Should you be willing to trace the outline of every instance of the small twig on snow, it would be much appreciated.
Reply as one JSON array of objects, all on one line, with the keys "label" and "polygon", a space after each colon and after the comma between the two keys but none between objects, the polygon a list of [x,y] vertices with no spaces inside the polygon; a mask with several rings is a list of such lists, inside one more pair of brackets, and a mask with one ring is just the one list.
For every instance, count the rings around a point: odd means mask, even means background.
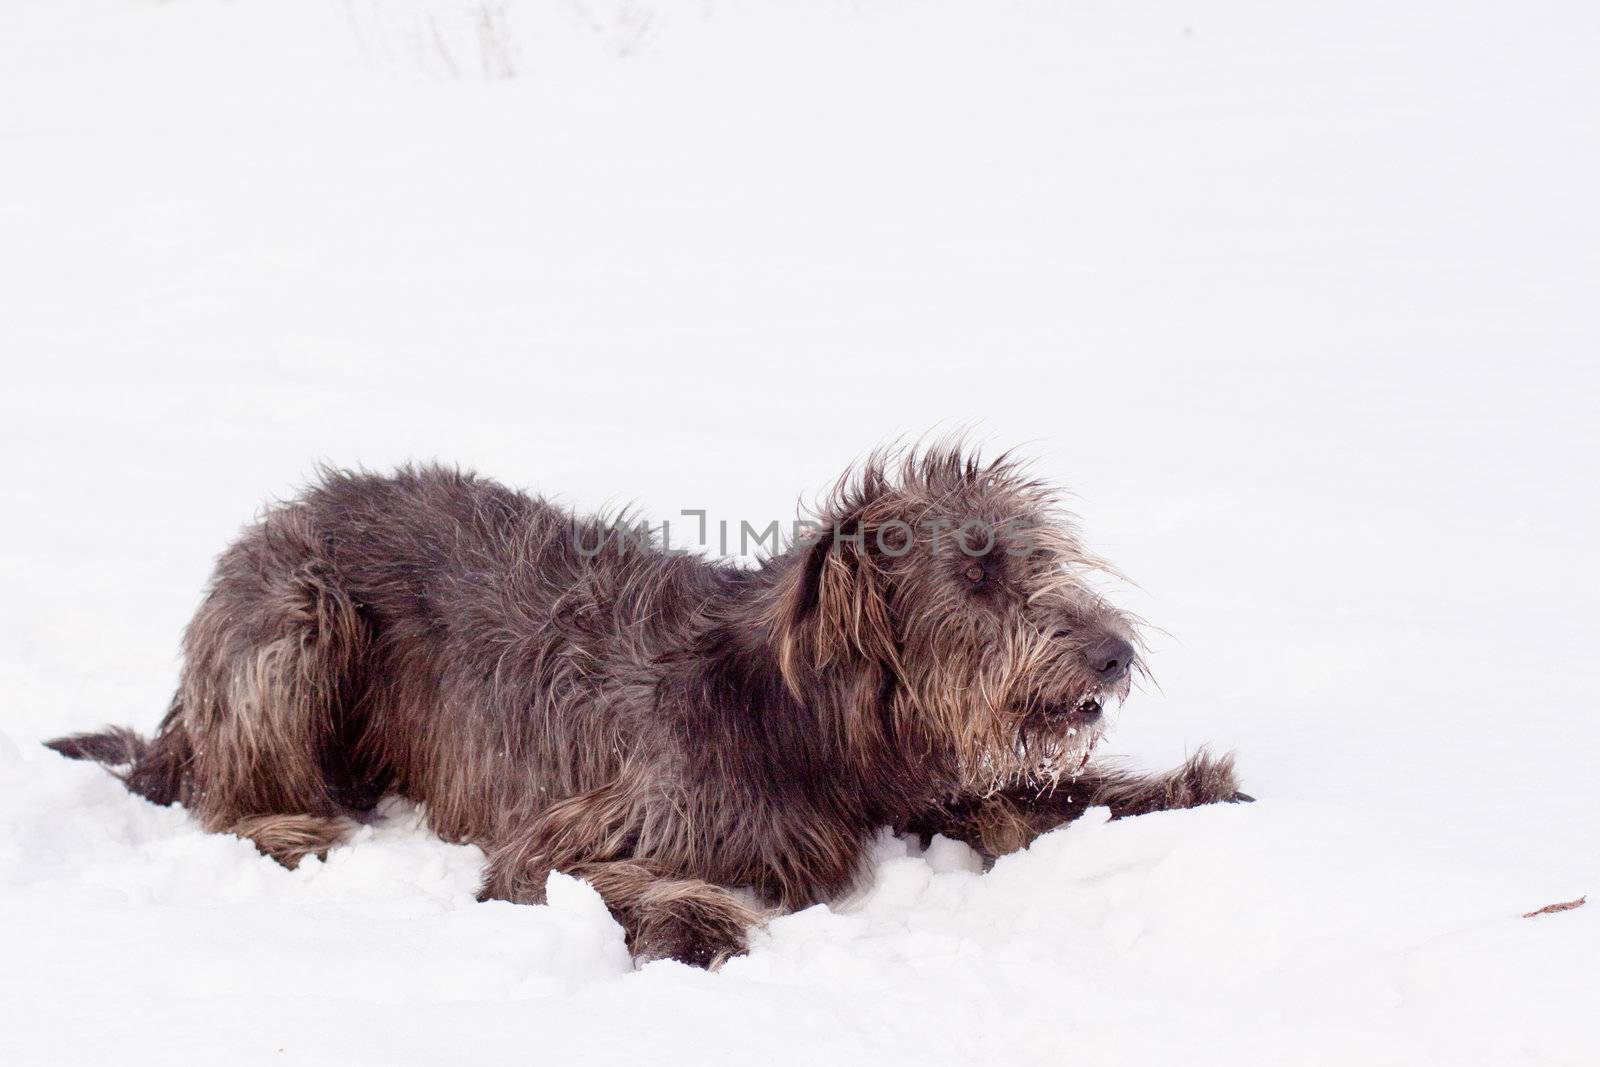
[{"label": "small twig on snow", "polygon": [[1571,910],[1583,906],[1586,902],[1586,895],[1574,900],[1550,904],[1524,914],[1523,918],[1530,918],[1544,914],[1548,914]]}]

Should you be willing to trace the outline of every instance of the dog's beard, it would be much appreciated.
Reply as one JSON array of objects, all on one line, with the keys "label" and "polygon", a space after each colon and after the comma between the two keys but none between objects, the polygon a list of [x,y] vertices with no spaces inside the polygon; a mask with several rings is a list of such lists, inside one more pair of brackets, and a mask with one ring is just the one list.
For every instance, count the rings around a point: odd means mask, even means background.
[{"label": "dog's beard", "polygon": [[1026,714],[1014,730],[1010,745],[991,746],[964,768],[969,787],[983,795],[1018,786],[1052,789],[1061,783],[1071,781],[1087,768],[1096,746],[1106,733],[1109,718],[1127,697],[1127,685],[1118,685],[1086,693],[1069,704],[1054,705],[1051,710],[1035,709]]},{"label": "dog's beard", "polygon": [[1063,715],[1046,717],[1043,723],[1023,732],[1020,746],[1023,765],[1020,769],[1024,780],[1050,786],[1076,776],[1086,768],[1096,746],[1106,733],[1108,717],[1119,708],[1124,694],[1112,687],[1086,694],[1073,704],[1071,711]]}]

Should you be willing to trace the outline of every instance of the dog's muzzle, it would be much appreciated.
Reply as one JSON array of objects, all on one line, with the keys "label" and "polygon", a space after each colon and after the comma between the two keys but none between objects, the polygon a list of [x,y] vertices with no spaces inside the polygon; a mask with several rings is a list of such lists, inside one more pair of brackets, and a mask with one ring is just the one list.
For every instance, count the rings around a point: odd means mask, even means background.
[{"label": "dog's muzzle", "polygon": [[1114,708],[1121,698],[1120,692],[1113,688],[1097,690],[1083,696],[1074,702],[1056,704],[1045,707],[1046,719],[1059,724],[1082,725],[1091,725],[1098,722],[1106,712]]}]

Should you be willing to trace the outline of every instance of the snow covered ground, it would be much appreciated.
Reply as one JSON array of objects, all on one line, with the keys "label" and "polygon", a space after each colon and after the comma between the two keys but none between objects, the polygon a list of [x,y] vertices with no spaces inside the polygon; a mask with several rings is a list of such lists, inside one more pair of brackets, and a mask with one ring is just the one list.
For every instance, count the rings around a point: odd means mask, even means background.
[{"label": "snow covered ground", "polygon": [[[1600,1063],[1600,906],[1523,920],[1521,912],[1600,890],[1597,435],[1600,333],[1600,9],[1591,4],[990,1],[505,0],[12,0],[0,7],[0,544],[5,610],[0,616],[0,1061],[908,1063]],[[1073,825],[981,875],[966,849],[941,842],[925,856],[890,837],[858,898],[781,919],[719,974],[658,962],[635,973],[597,896],[567,880],[544,908],[473,902],[480,856],[431,838],[403,805],[325,861],[290,872],[39,747],[41,738],[106,722],[153,727],[175,680],[177,641],[215,554],[267,495],[289,493],[318,460],[373,466],[436,456],[591,507],[631,500],[653,517],[784,518],[863,450],[896,435],[966,425],[998,446],[1021,443],[1075,490],[1091,541],[1140,583],[1118,597],[1157,625],[1154,686],[1124,708],[1111,748],[1160,766],[1205,742],[1236,750],[1255,804]]]}]

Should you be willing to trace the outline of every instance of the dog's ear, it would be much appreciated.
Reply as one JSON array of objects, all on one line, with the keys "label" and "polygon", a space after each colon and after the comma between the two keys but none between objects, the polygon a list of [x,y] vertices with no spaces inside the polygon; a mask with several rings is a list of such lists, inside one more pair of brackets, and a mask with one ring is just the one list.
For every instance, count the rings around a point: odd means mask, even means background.
[{"label": "dog's ear", "polygon": [[800,547],[797,557],[779,582],[772,620],[773,634],[781,671],[790,688],[799,696],[801,673],[859,657],[871,662],[894,662],[895,638],[882,576],[866,548],[867,538],[859,522],[840,524],[818,531],[814,543]]}]

